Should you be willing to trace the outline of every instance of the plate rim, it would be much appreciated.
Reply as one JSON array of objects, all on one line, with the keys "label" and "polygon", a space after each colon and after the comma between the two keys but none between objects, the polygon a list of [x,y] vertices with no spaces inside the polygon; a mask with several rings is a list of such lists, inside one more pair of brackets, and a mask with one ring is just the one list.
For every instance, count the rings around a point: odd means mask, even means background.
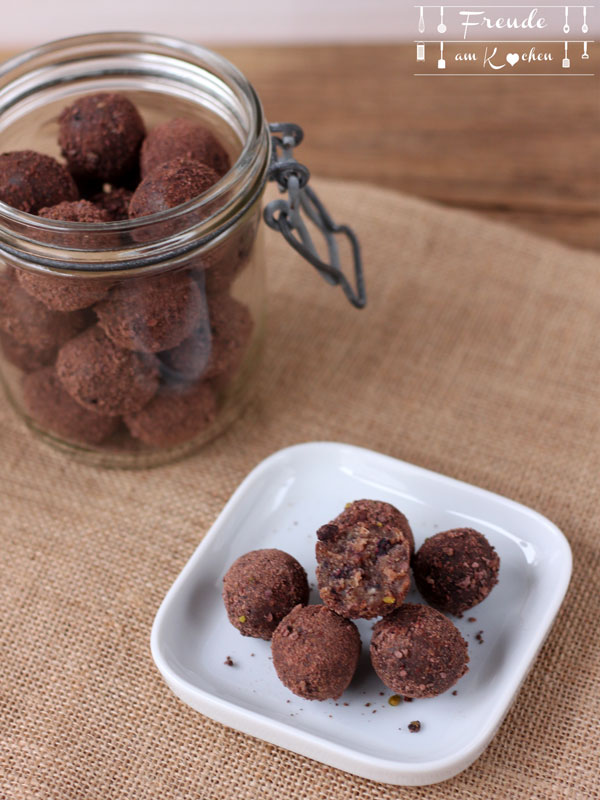
[{"label": "plate rim", "polygon": [[[156,666],[169,687],[183,702],[221,723],[255,737],[359,776],[394,785],[428,785],[448,779],[469,767],[488,746],[515,700],[549,633],[567,592],[572,572],[572,552],[566,536],[555,523],[531,507],[484,488],[371,449],[341,442],[318,440],[291,445],[273,452],[253,467],[236,488],[167,591],[154,618],[150,639],[150,649]],[[171,601],[226,524],[238,501],[259,478],[278,462],[287,461],[296,454],[307,450],[326,451],[332,454],[347,450],[354,455],[372,457],[409,470],[429,479],[433,478],[508,506],[535,519],[550,529],[563,550],[555,593],[546,607],[542,625],[538,625],[532,633],[523,669],[516,680],[511,677],[490,712],[485,726],[459,750],[441,758],[416,763],[374,756],[307,731],[300,730],[287,722],[280,721],[220,697],[192,683],[175,670],[161,649],[161,629]],[[312,750],[328,756],[337,763],[306,753],[301,743],[309,743]],[[230,720],[235,717],[248,724],[242,727]],[[201,701],[202,709],[190,702],[191,698]],[[384,773],[385,778],[375,776]]]}]

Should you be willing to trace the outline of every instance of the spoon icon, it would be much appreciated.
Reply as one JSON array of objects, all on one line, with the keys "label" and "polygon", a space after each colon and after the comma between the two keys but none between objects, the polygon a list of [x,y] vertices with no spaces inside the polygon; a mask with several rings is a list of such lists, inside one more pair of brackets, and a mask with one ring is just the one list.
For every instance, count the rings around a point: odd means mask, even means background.
[{"label": "spoon icon", "polygon": [[423,6],[421,6],[420,9],[420,13],[418,25],[418,29],[419,33],[423,33],[425,31],[424,12]]},{"label": "spoon icon", "polygon": [[587,8],[585,5],[583,8],[583,20],[582,31],[583,33],[587,33],[589,29],[588,25],[586,20]]},{"label": "spoon icon", "polygon": [[567,34],[569,33],[570,29],[568,22],[568,6],[565,6],[565,23],[563,29],[564,33]]},{"label": "spoon icon", "polygon": [[447,30],[446,26],[443,21],[443,19],[444,9],[442,5],[440,8],[440,22],[438,26],[437,25],[437,30],[440,34],[444,34]]}]

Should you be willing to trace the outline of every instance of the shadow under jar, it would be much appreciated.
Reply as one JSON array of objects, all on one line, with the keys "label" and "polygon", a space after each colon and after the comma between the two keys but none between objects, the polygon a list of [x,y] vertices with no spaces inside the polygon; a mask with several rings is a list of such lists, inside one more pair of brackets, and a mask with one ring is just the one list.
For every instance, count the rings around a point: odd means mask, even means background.
[{"label": "shadow under jar", "polygon": [[31,215],[0,202],[0,370],[11,402],[31,428],[51,443],[103,466],[149,467],[185,456],[223,430],[238,414],[251,392],[262,342],[264,302],[264,262],[259,221],[270,156],[270,137],[258,98],[248,81],[228,62],[206,49],[162,37],[142,34],[102,34],[65,39],[25,53],[0,67],[0,152],[29,149],[60,158],[57,121],[63,108],[85,95],[108,91],[123,94],[137,106],[147,130],[173,118],[186,118],[208,127],[228,152],[231,168],[199,198],[156,214],[114,222],[90,223],[68,222]]}]

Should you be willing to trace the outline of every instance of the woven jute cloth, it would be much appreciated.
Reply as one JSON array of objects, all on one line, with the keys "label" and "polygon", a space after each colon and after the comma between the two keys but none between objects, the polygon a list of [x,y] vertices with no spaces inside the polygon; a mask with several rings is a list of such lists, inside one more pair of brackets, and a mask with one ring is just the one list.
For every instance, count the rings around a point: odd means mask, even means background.
[{"label": "woven jute cloth", "polygon": [[[599,797],[600,707],[600,259],[475,217],[367,186],[322,181],[317,185],[336,218],[354,224],[363,243],[370,302],[364,311],[353,310],[338,289],[330,288],[271,231],[267,236],[269,267],[268,335],[258,394],[235,425],[193,458],[171,466],[140,472],[107,471],[82,465],[38,442],[0,399],[0,798],[11,800],[188,800],[399,798],[595,798]],[[507,495],[544,513],[565,531],[574,553],[574,571],[570,589],[550,635],[504,724],[485,753],[466,772],[440,785],[420,788],[392,787],[360,779],[221,726],[184,705],[166,687],[152,661],[149,646],[150,627],[163,596],[239,482],[264,456],[293,443],[322,439],[343,441],[374,449]]]}]

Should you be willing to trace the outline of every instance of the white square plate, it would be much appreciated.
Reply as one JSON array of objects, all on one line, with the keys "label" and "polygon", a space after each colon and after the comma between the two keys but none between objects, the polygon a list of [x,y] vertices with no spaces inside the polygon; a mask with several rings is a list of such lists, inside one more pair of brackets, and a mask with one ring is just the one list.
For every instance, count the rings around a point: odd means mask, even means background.
[{"label": "white square plate", "polygon": [[[571,572],[571,551],[563,534],[554,524],[534,511],[498,495],[372,451],[337,443],[308,443],[281,450],[258,465],[240,485],[167,594],[157,614],[150,643],[156,665],[175,694],[198,711],[226,725],[359,776],[391,784],[424,785],[446,780],[472,764],[492,739],[541,647],[566,592]],[[486,600],[455,622],[469,644],[470,670],[451,691],[438,697],[390,706],[386,701],[391,694],[370,668],[368,649],[372,621],[357,621],[364,648],[353,683],[339,701],[306,701],[291,694],[279,681],[271,663],[269,642],[243,637],[228,623],[221,597],[222,578],[233,560],[249,550],[276,546],[300,560],[315,585],[315,529],[338,514],[347,502],[363,498],[390,501],[408,516],[418,548],[426,536],[447,529],[469,525],[484,533],[501,557],[499,583]],[[423,728],[417,733],[408,732],[408,722],[419,719]],[[414,588],[407,600],[421,602]],[[313,587],[310,602],[320,602]],[[235,662],[233,667],[224,664],[227,655]]]}]

